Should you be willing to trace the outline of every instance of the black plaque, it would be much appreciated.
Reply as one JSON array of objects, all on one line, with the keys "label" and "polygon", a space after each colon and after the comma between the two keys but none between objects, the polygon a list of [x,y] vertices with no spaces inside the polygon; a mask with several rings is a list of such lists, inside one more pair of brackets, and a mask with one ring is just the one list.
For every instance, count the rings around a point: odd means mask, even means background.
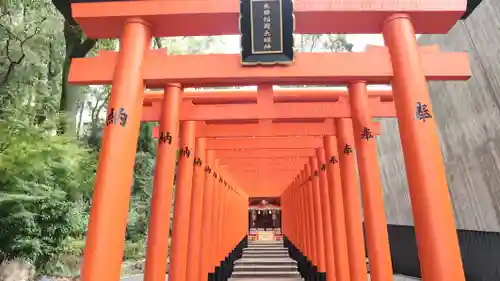
[{"label": "black plaque", "polygon": [[242,64],[247,65],[270,64],[288,64],[293,62],[294,58],[294,43],[293,39],[294,25],[293,4],[292,0],[240,0],[240,16],[241,48]]}]

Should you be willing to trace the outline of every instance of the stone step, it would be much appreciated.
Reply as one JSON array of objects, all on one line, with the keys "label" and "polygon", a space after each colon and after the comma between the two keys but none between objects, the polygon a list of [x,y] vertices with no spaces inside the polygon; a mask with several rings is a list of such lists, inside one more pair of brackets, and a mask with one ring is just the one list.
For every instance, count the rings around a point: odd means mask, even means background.
[{"label": "stone step", "polygon": [[285,258],[289,257],[288,253],[268,253],[264,254],[260,253],[243,253],[243,257],[246,258],[266,258],[281,257]]},{"label": "stone step", "polygon": [[285,248],[284,245],[276,244],[250,244],[246,247],[249,248],[262,248],[260,247],[269,248]]},{"label": "stone step", "polygon": [[234,278],[265,278],[269,279],[276,278],[284,278],[282,277],[288,278],[292,277],[296,278],[300,278],[300,276],[299,272],[295,271],[296,272],[282,272],[278,271],[274,272],[262,272],[248,271],[246,272],[233,272],[231,277]]},{"label": "stone step", "polygon": [[273,266],[297,266],[297,262],[294,260],[288,257],[284,258],[245,258],[239,259],[235,261],[235,265],[256,266],[266,265]]},{"label": "stone step", "polygon": [[288,250],[283,248],[274,248],[276,249],[270,248],[245,248],[244,250],[243,248],[243,253],[254,253],[252,252],[260,253],[264,252],[277,253],[288,253]]},{"label": "stone step", "polygon": [[291,271],[294,272],[298,271],[298,269],[297,265],[252,265],[238,264],[234,266],[234,271],[232,272],[238,272],[242,271],[246,272],[250,271],[267,272],[287,272]]},{"label": "stone step", "polygon": [[268,256],[266,255],[272,256],[274,255],[279,256],[283,256],[288,257],[289,255],[289,253],[285,251],[281,252],[267,251],[259,251],[255,252],[251,251],[252,252],[243,252],[243,256],[253,255],[258,256],[263,256],[261,255]]},{"label": "stone step", "polygon": [[268,254],[284,254],[288,255],[288,251],[284,250],[280,250],[276,251],[277,250],[265,250],[255,251],[249,250],[251,251],[243,251],[243,254],[263,254],[261,253]]},{"label": "stone step", "polygon": [[[285,277],[283,278],[273,278],[273,280],[271,281],[302,281],[305,279],[294,277]],[[232,278],[232,277],[227,280],[229,281],[253,281],[260,280],[262,279],[250,278]]]},{"label": "stone step", "polygon": [[284,245],[278,244],[250,244],[246,247],[249,248],[285,248]]},{"label": "stone step", "polygon": [[284,245],[282,244],[248,244],[248,247],[284,247]]},{"label": "stone step", "polygon": [[283,245],[283,241],[267,241],[263,240],[265,241],[254,241],[248,242],[248,245],[265,244],[268,245]]},{"label": "stone step", "polygon": [[251,242],[250,244],[250,241],[247,245],[251,246],[254,245],[266,245],[271,246],[280,245],[284,245],[284,243],[280,241],[275,241],[277,242]]}]

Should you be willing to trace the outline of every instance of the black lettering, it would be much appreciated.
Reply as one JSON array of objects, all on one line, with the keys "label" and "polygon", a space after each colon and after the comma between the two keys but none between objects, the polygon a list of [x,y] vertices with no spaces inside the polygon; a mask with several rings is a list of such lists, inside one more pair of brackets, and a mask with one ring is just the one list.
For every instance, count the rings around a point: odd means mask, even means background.
[{"label": "black lettering", "polygon": [[115,109],[116,108],[110,108],[109,112],[107,115],[105,125],[108,126],[114,124],[119,124],[123,127],[125,127],[127,122],[128,116],[128,115],[124,109],[120,107],[119,109],[118,107],[118,114]]},{"label": "black lettering", "polygon": [[429,118],[433,118],[427,105],[420,102],[417,102],[416,107],[416,120],[420,120],[424,122]]},{"label": "black lettering", "polygon": [[334,164],[338,162],[337,158],[334,156],[333,156],[329,159],[329,163]]},{"label": "black lettering", "polygon": [[344,153],[345,155],[349,155],[353,153],[352,147],[348,144],[346,144],[344,148]]},{"label": "black lettering", "polygon": [[200,166],[200,168],[203,164],[202,159],[201,161],[200,157],[196,157],[194,160],[194,163],[192,163],[196,166]]},{"label": "black lettering", "polygon": [[373,138],[373,136],[370,129],[366,127],[364,127],[363,132],[362,134],[361,132],[361,139],[366,139],[367,141],[372,138]]},{"label": "black lettering", "polygon": [[171,136],[170,132],[161,132],[160,135],[159,142],[162,143],[168,143],[170,145],[172,142],[172,134]]}]

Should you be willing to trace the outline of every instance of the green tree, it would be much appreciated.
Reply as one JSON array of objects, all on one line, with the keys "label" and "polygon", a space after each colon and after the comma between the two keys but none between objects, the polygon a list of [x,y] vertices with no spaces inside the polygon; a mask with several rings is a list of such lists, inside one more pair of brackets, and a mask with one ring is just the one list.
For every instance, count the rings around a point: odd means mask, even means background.
[{"label": "green tree", "polygon": [[84,211],[82,207],[90,193],[90,187],[93,182],[96,159],[76,141],[48,132],[43,128],[34,127],[28,119],[17,114],[8,119],[0,119],[0,135],[9,137],[2,140],[0,158],[0,227],[0,259],[22,257],[31,261],[41,272],[45,272],[53,259],[57,257],[65,248],[65,242],[70,237],[81,237],[86,230],[85,216],[79,215]]}]

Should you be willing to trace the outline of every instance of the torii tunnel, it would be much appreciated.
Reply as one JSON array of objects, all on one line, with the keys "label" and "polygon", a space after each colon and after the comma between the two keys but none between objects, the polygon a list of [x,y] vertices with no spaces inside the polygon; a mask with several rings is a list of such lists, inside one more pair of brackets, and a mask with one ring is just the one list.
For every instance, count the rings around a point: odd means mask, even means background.
[{"label": "torii tunnel", "polygon": [[[147,241],[147,252],[144,281],[165,281],[169,243],[170,215],[174,214],[169,276],[170,281],[233,280],[258,277],[254,269],[260,267],[296,268],[298,280],[366,281],[369,273],[372,281],[394,281],[376,144],[378,137],[383,138],[378,119],[397,118],[410,194],[422,277],[427,281],[465,281],[449,192],[427,82],[439,80],[466,81],[471,75],[467,53],[441,51],[438,46],[418,46],[414,34],[429,33],[444,34],[465,14],[467,4],[465,0],[431,1],[424,0],[404,1],[381,0],[363,1],[329,1],[298,0],[294,2],[295,33],[306,34],[356,33],[384,35],[385,46],[370,46],[360,53],[297,53],[293,63],[286,65],[243,66],[239,55],[169,55],[166,50],[151,50],[152,37],[225,35],[238,33],[239,4],[236,0],[151,1],[72,3],[72,14],[90,38],[120,38],[119,52],[100,51],[96,57],[73,59],[69,76],[70,83],[80,85],[112,85],[97,174],[81,275],[83,281],[119,281],[139,127],[141,122],[160,122],[153,134],[158,138],[157,155]],[[189,91],[189,87],[242,86],[257,85],[257,90],[223,90]],[[373,84],[391,85],[390,90],[367,90]],[[301,88],[292,85],[321,85],[325,87]],[[258,264],[267,255],[267,264]],[[273,243],[260,239],[283,240]],[[172,190],[176,172],[175,195]],[[366,256],[371,269],[367,273]],[[171,203],[175,196],[174,211]]]}]

